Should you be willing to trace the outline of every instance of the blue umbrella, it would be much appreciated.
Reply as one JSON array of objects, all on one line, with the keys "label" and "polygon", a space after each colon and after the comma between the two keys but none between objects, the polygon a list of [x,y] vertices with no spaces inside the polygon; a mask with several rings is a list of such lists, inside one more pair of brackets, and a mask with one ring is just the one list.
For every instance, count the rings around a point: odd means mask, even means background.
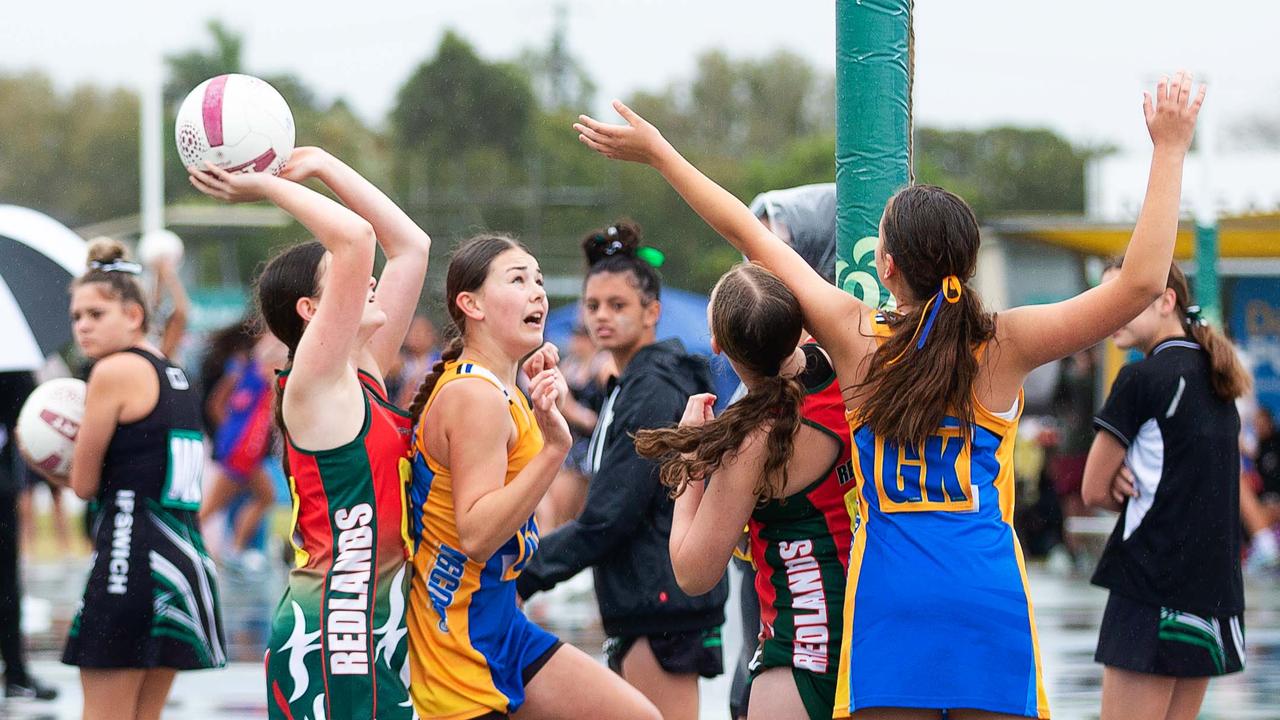
[{"label": "blue umbrella", "polygon": [[[710,344],[710,334],[707,324],[707,308],[709,299],[705,296],[669,287],[663,288],[661,296],[662,311],[657,330],[657,339],[679,338],[689,352],[708,357],[717,393],[717,409],[722,408],[737,387],[739,380],[726,359],[721,355],[713,355]],[[580,305],[576,302],[550,310],[545,327],[545,338],[560,347],[566,347],[574,326],[579,320]]]}]

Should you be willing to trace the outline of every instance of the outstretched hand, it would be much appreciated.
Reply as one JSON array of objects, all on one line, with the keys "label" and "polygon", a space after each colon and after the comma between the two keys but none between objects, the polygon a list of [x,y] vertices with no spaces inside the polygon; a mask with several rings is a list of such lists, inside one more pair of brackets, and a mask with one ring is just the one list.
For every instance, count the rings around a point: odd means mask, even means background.
[{"label": "outstretched hand", "polygon": [[1168,77],[1163,77],[1157,85],[1155,96],[1144,92],[1143,108],[1147,126],[1154,145],[1158,148],[1166,148],[1186,152],[1190,146],[1199,112],[1208,89],[1203,83],[1193,95],[1193,78],[1190,72],[1178,71],[1171,82]]},{"label": "outstretched hand", "polygon": [[252,202],[265,199],[268,185],[278,179],[274,176],[262,172],[231,173],[211,163],[206,162],[206,168],[202,169],[193,166],[188,168],[190,183],[205,195],[231,203]]},{"label": "outstretched hand", "polygon": [[616,100],[611,104],[627,124],[621,125],[604,123],[585,115],[579,115],[579,121],[572,126],[579,134],[579,140],[592,149],[609,158],[653,165],[670,145],[656,128],[620,101]]}]

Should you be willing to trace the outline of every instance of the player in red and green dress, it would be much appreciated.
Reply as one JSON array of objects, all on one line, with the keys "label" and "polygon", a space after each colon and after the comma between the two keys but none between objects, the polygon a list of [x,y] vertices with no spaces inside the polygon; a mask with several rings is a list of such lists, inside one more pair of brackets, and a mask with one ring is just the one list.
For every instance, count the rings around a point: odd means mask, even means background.
[{"label": "player in red and green dress", "polygon": [[[410,418],[389,403],[381,376],[395,361],[418,300],[426,270],[429,238],[382,193],[343,163],[316,148],[298,148],[278,177],[260,173],[238,174],[191,168],[192,183],[208,195],[233,202],[267,199],[292,215],[317,238],[286,249],[269,262],[258,279],[258,304],[269,330],[288,347],[290,363],[280,379],[276,416],[286,440],[286,468],[292,494],[295,565],[275,616],[265,659],[269,717],[292,720],[331,718],[409,719],[414,715],[408,692],[406,611],[408,541],[405,497],[410,436]],[[339,204],[299,184],[310,177],[322,181],[344,204]],[[380,245],[387,258],[381,278],[372,277],[375,252]]]},{"label": "player in red and green dress", "polygon": [[753,682],[747,717],[805,720],[831,717],[841,645],[843,603],[851,530],[843,494],[852,487],[851,444],[840,391],[826,353],[813,342],[796,347],[802,333],[799,303],[778,279],[758,266],[741,264],[722,277],[712,294],[710,314],[713,347],[727,356],[749,392],[717,417],[713,416],[714,395],[693,395],[678,429],[639,432],[636,447],[645,456],[664,459],[662,480],[678,492],[671,536],[672,563],[681,588],[694,595],[717,583],[747,525],[752,556],[758,569],[756,588],[760,598],[763,641],[751,665]]}]

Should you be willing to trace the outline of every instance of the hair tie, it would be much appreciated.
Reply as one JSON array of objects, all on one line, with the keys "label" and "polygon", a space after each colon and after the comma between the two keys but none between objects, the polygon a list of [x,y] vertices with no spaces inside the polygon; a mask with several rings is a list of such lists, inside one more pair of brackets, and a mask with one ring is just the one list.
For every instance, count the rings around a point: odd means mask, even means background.
[{"label": "hair tie", "polygon": [[1192,325],[1207,326],[1208,324],[1207,320],[1203,317],[1201,307],[1198,305],[1193,305],[1186,308],[1185,313],[1188,323]]},{"label": "hair tie", "polygon": [[[942,303],[938,302],[940,296],[945,299],[948,304],[955,304],[960,300],[963,290],[963,284],[956,275],[948,275],[943,280],[941,289],[931,297],[922,312],[921,320],[913,334],[912,339],[918,334],[919,338],[914,348],[918,350],[923,348],[931,331]],[[891,365],[895,363],[911,348],[910,341],[901,353],[887,364]]]},{"label": "hair tie", "polygon": [[942,288],[942,294],[949,304],[953,304],[959,301],[961,297],[963,289],[963,285],[958,277],[954,275],[948,275],[943,279]]},{"label": "hair tie", "polygon": [[605,229],[603,233],[598,233],[592,236],[592,243],[597,247],[602,247],[601,253],[606,257],[614,256],[624,248],[623,243],[617,239],[619,232],[616,225],[611,225]]},{"label": "hair tie", "polygon": [[137,275],[142,272],[142,267],[140,264],[124,260],[115,260],[108,263],[104,263],[94,260],[88,263],[88,267],[92,270],[108,273],[113,272],[120,272],[128,274]]},{"label": "hair tie", "polygon": [[660,250],[654,247],[648,246],[637,248],[636,257],[655,268],[659,268],[665,263],[665,254]]}]

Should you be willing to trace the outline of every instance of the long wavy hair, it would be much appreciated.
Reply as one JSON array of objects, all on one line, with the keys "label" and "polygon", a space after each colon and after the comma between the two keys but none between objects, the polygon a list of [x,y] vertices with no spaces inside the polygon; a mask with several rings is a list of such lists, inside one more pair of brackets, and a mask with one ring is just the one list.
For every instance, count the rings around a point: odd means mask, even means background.
[{"label": "long wavy hair", "polygon": [[[945,416],[954,413],[961,421],[965,437],[970,437],[974,413],[972,388],[980,367],[974,350],[994,337],[995,317],[986,312],[978,295],[967,285],[975,273],[980,242],[979,225],[971,208],[959,196],[935,186],[914,185],[897,192],[886,206],[882,228],[885,254],[890,254],[917,303],[906,313],[884,313],[891,333],[871,357],[869,369],[861,386],[871,389],[858,411],[863,422],[878,436],[918,446],[941,425]],[[944,293],[943,286],[953,276],[959,283]]]},{"label": "long wavy hair", "polygon": [[782,496],[788,481],[787,467],[801,423],[800,409],[805,392],[794,376],[781,374],[782,365],[793,354],[802,333],[802,313],[797,299],[780,279],[758,265],[740,264],[725,274],[714,287],[711,300],[711,324],[714,337],[723,352],[738,366],[762,378],[759,385],[715,419],[702,425],[637,431],[634,442],[638,455],[661,462],[660,478],[675,497],[682,493],[689,483],[707,479],[720,467],[726,456],[737,452],[750,433],[765,425],[766,458],[753,491],[761,503]]}]

